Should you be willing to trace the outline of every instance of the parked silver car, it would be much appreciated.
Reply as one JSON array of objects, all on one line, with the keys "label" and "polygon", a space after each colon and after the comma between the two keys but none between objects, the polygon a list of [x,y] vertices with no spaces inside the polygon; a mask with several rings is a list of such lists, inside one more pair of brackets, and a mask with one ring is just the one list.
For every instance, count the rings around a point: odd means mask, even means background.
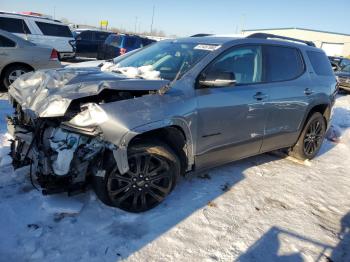
[{"label": "parked silver car", "polygon": [[57,68],[61,67],[61,63],[58,60],[58,54],[56,50],[51,47],[42,46],[28,41],[6,31],[0,29],[0,84],[7,88],[21,75],[31,71],[48,68]]},{"label": "parked silver car", "polygon": [[[158,205],[174,188],[179,177],[187,172],[199,171],[254,155],[286,147],[292,155],[301,159],[312,159],[320,149],[328,124],[336,93],[336,80],[329,62],[324,52],[309,42],[268,35],[260,34],[245,38],[196,37],[162,41],[110,62],[101,63],[98,67],[49,70],[23,75],[9,89],[10,98],[16,108],[15,116],[9,118],[8,126],[15,139],[12,144],[13,166],[31,165],[32,174],[43,189],[44,194],[63,192],[73,193],[85,190],[86,186],[91,183],[99,198],[106,204],[134,212],[145,211]],[[289,41],[270,40],[271,37]]]}]

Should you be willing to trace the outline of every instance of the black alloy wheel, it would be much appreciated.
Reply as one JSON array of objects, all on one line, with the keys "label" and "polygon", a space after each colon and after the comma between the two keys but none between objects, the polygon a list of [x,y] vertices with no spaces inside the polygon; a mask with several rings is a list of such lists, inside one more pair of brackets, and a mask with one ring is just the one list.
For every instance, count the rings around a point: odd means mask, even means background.
[{"label": "black alloy wheel", "polygon": [[297,142],[290,150],[289,154],[292,156],[297,158],[301,160],[310,159],[314,158],[317,154],[320,149],[325,136],[327,124],[325,119],[323,115],[318,112],[314,112],[308,119],[299,137]]},{"label": "black alloy wheel", "polygon": [[324,134],[323,126],[322,125],[320,119],[316,119],[312,122],[311,122],[307,129],[304,139],[304,153],[311,156],[315,152],[319,149],[322,143]]},{"label": "black alloy wheel", "polygon": [[109,199],[110,205],[117,207],[130,212],[142,212],[150,209],[156,206],[160,203],[168,196],[175,186],[177,178],[180,173],[180,163],[179,159],[173,151],[166,145],[158,142],[157,145],[149,145],[144,144],[140,145],[136,145],[131,148],[128,156],[129,170],[126,174],[120,174],[116,165],[109,174],[106,183],[106,189]]}]

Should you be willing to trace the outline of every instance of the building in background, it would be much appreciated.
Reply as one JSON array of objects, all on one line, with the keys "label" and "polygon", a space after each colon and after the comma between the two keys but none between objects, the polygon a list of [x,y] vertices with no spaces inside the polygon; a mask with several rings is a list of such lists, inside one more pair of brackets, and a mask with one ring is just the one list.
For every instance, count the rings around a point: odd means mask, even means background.
[{"label": "building in background", "polygon": [[346,34],[331,32],[308,29],[302,28],[275,28],[271,29],[265,29],[243,30],[242,32],[244,36],[247,36],[254,33],[266,33],[296,38],[304,40],[311,41],[315,43],[317,47],[322,48],[326,52],[328,56],[342,56],[346,57],[350,56],[350,34]]}]

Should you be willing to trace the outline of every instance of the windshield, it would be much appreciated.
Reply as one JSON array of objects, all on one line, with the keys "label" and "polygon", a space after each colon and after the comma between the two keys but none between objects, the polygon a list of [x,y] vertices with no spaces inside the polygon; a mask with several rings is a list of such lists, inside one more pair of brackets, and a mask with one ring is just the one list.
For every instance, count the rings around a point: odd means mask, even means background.
[{"label": "windshield", "polygon": [[[153,70],[160,72],[160,78],[169,80],[173,80],[181,70],[180,75],[182,75],[186,72],[212,50],[214,50],[216,46],[212,45],[199,45],[195,43],[162,42],[158,42],[122,59],[115,59],[114,62],[120,67],[134,67],[138,68],[144,66],[152,66]],[[210,47],[214,47],[211,50]]]},{"label": "windshield", "polygon": [[350,60],[345,58],[343,58],[340,63],[340,67],[344,67],[348,65],[350,65]]},{"label": "windshield", "polygon": [[344,67],[343,67],[341,71],[342,71],[350,73],[350,64],[348,65]]}]

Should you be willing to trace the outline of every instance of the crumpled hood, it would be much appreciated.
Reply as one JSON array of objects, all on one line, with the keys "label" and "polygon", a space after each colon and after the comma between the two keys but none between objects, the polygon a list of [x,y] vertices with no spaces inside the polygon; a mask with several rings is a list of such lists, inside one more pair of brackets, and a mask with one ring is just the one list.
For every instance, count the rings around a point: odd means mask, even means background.
[{"label": "crumpled hood", "polygon": [[54,117],[63,116],[68,108],[71,102],[76,99],[95,95],[106,89],[110,89],[128,91],[157,91],[170,82],[167,80],[149,80],[128,78],[121,74],[103,72],[98,68],[63,68],[65,69],[46,70],[42,70],[26,74],[17,79],[9,88],[9,95],[21,105],[24,111],[32,111],[36,116],[43,117]]}]

